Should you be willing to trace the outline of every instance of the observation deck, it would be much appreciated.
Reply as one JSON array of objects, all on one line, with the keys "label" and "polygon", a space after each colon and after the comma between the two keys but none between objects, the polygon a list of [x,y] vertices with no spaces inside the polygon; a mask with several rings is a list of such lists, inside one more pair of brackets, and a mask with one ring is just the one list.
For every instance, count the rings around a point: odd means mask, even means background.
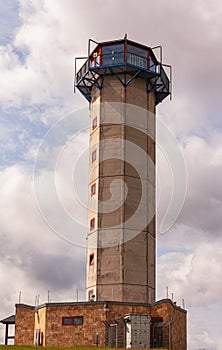
[{"label": "observation deck", "polygon": [[[91,101],[91,91],[93,86],[102,89],[103,83],[106,76],[111,75],[115,76],[125,88],[136,78],[141,78],[145,80],[147,93],[155,92],[156,105],[163,101],[167,96],[171,95],[172,67],[162,63],[162,47],[160,46],[153,48],[142,45],[127,39],[98,43],[90,39],[89,42],[88,53],[88,57],[79,57],[75,59],[75,78],[74,89],[76,86],[89,102]],[[85,60],[85,62],[77,72],[77,63],[81,60]],[[154,53],[156,49],[160,49],[160,59],[158,60]],[[90,48],[92,42],[97,45],[90,53]],[[164,68],[166,68],[169,72],[168,76],[167,74]]]}]

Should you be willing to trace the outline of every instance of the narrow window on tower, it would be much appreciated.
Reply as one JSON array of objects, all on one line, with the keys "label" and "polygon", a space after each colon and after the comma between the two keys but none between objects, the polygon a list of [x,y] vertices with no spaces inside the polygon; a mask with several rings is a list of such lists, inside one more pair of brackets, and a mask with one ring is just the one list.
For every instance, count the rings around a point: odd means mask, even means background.
[{"label": "narrow window on tower", "polygon": [[90,221],[90,231],[94,230],[95,228],[95,218],[92,218]]},{"label": "narrow window on tower", "polygon": [[93,294],[93,290],[90,290],[88,293],[88,300],[90,301],[94,301],[95,297],[94,292]]},{"label": "narrow window on tower", "polygon": [[96,191],[96,184],[94,183],[91,187],[91,196],[95,195]]},{"label": "narrow window on tower", "polygon": [[92,153],[92,164],[96,159],[96,151],[95,149]]},{"label": "narrow window on tower", "polygon": [[92,253],[91,255],[90,253],[89,260],[89,266],[95,265],[94,264],[94,253]]},{"label": "narrow window on tower", "polygon": [[92,122],[92,130],[94,130],[97,126],[97,117],[95,117]]}]

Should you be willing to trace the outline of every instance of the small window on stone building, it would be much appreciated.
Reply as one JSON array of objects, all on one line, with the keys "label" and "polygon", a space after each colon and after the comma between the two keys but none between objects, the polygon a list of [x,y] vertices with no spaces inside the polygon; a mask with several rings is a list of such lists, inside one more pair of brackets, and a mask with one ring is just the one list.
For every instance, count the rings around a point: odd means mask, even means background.
[{"label": "small window on stone building", "polygon": [[94,265],[94,253],[92,254],[90,254],[89,259],[89,264],[90,266]]},{"label": "small window on stone building", "polygon": [[65,325],[72,325],[72,317],[63,317],[62,320],[62,324]]},{"label": "small window on stone building", "polygon": [[76,316],[72,317],[62,317],[62,325],[72,326],[83,325],[83,316]]},{"label": "small window on stone building", "polygon": [[83,325],[83,316],[80,316],[72,318],[75,320],[73,320],[74,322],[73,321],[74,324],[75,325]]}]

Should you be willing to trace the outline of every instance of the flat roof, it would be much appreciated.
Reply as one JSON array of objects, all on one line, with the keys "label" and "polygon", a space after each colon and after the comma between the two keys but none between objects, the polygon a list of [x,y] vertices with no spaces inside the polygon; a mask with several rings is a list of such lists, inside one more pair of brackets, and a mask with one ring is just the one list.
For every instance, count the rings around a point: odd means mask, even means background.
[{"label": "flat roof", "polygon": [[7,324],[15,324],[15,320],[16,316],[14,315],[12,315],[4,319],[0,320],[0,323]]},{"label": "flat roof", "polygon": [[97,50],[99,46],[104,46],[119,44],[126,42],[128,43],[126,44],[132,44],[130,45],[136,46],[142,49],[146,50],[150,50],[151,52],[151,54],[156,61],[158,62],[158,61],[153,51],[152,47],[148,46],[145,45],[128,39],[126,39],[122,38],[124,39],[119,39],[102,42],[96,42],[97,45],[94,48],[89,54],[90,54],[90,56]]},{"label": "flat roof", "polygon": [[74,306],[83,305],[87,306],[96,305],[104,305],[108,308],[109,305],[116,305],[137,306],[145,306],[150,307],[161,304],[165,303],[169,303],[176,309],[186,313],[187,311],[174,303],[171,299],[162,299],[153,303],[144,303],[128,302],[108,301],[104,301],[74,302],[66,302],[46,303],[42,304],[35,307],[35,306],[24,304],[17,304],[14,306],[18,307],[22,307],[27,308],[33,310],[37,309],[36,310],[40,309],[44,307],[49,307],[70,306]]}]

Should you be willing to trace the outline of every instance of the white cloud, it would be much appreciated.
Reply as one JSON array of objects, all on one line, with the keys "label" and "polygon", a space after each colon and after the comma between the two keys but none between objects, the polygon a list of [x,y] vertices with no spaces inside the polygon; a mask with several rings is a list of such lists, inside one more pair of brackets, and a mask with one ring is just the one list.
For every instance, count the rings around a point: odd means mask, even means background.
[{"label": "white cloud", "polygon": [[[72,42],[73,32],[70,27],[73,22],[72,11],[62,5],[57,4],[58,9],[56,12],[56,3],[39,1],[31,3],[28,1],[20,1],[20,16],[22,20],[22,24],[17,32],[13,43],[1,47],[0,57],[3,85],[0,94],[0,100],[5,106],[17,106],[38,104],[50,107],[60,105],[59,115],[55,117],[61,117],[61,113],[66,113],[73,109],[73,64],[74,56],[73,47],[69,44]],[[25,53],[25,57],[24,61],[20,61],[20,53]],[[68,1],[66,5],[74,6],[73,2]]]},{"label": "white cloud", "polygon": [[[22,302],[27,303],[34,304],[36,294],[40,294],[41,302],[47,301],[47,291],[50,290],[51,299],[55,301],[70,300],[75,300],[76,294],[76,289],[79,288],[81,298],[85,297],[83,292],[84,284],[84,274],[85,250],[70,244],[63,240],[51,230],[43,220],[39,212],[34,194],[33,187],[32,176],[20,167],[11,167],[1,172],[0,179],[0,186],[1,196],[0,200],[1,244],[0,251],[1,255],[0,270],[0,283],[2,287],[0,293],[1,301],[1,315],[7,316],[7,314],[14,312],[14,305],[18,300],[19,291],[22,291]],[[4,341],[1,336],[0,341]]]},{"label": "white cloud", "polygon": [[[221,133],[215,130],[213,134],[208,136],[208,140],[194,135],[186,137],[181,145],[187,165],[188,173],[188,180],[187,195],[184,206],[175,226],[164,235],[158,235],[158,248],[159,252],[158,265],[158,298],[166,297],[166,286],[169,286],[169,292],[174,294],[175,299],[181,306],[183,297],[188,311],[189,349],[202,348],[220,350],[220,334],[218,324],[222,307],[221,298],[222,289],[221,282],[222,270],[221,266],[222,252],[221,248],[222,206],[222,195],[220,183],[222,168],[222,152]],[[160,151],[158,157],[158,170],[162,188],[158,217],[158,226],[160,224],[170,198],[172,189],[171,172]]]},{"label": "white cloud", "polygon": [[[186,225],[193,229],[202,230],[205,234],[207,238],[210,235],[216,236],[221,234],[222,200],[222,191],[221,186],[219,186],[222,169],[222,150],[221,133],[215,131],[211,137],[207,140],[195,135],[186,137],[183,144],[177,143],[183,152],[188,174],[187,183],[187,193],[186,198],[178,223]],[[160,151],[158,150],[158,171],[161,187],[162,185],[159,210],[159,221],[160,223],[166,210],[171,195],[172,187],[172,175],[169,166]]]},{"label": "white cloud", "polygon": [[[193,349],[202,348],[218,350],[221,348],[221,340],[219,323],[222,305],[221,302],[221,295],[222,291],[221,280],[222,271],[221,264],[222,255],[221,244],[221,240],[213,242],[210,239],[207,243],[200,239],[200,234],[196,239],[195,244],[192,239],[194,232],[190,229],[182,234],[183,239],[186,243],[185,248],[189,248],[191,252],[182,252],[174,248],[176,252],[167,252],[158,258],[158,298],[166,297],[166,286],[169,287],[169,298],[173,292],[173,297],[177,302],[178,305],[182,306],[182,299],[185,299],[185,306],[188,311],[188,321],[189,349]],[[165,238],[171,247],[178,245],[178,240],[182,241],[181,237],[180,226],[178,226],[176,231],[172,234]]]}]

